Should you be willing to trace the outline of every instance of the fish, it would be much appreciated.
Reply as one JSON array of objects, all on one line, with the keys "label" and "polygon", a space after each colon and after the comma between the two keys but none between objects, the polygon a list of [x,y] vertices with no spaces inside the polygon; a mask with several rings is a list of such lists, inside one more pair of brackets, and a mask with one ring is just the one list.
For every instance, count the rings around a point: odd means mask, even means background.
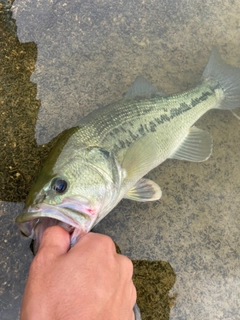
[{"label": "fish", "polygon": [[153,181],[144,177],[147,173],[168,159],[176,159],[197,162],[206,161],[212,153],[212,137],[207,131],[197,128],[194,124],[203,114],[212,109],[232,110],[240,106],[240,69],[226,63],[221,57],[217,49],[213,48],[199,84],[192,88],[179,94],[167,95],[158,90],[142,77],[138,77],[122,100],[98,109],[81,119],[78,125],[65,131],[50,153],[35,183],[28,194],[23,212],[16,218],[16,222],[24,235],[33,239],[35,246],[33,250],[37,251],[44,230],[50,225],[59,225],[69,232],[72,246],[98,223],[124,198],[142,202],[160,200],[162,193],[161,188]]}]

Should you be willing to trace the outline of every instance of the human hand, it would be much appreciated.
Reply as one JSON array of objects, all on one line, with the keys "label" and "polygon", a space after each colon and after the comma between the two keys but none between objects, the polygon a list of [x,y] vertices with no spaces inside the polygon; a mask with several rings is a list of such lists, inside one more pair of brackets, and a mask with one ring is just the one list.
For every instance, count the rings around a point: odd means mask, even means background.
[{"label": "human hand", "polygon": [[28,280],[26,285],[22,303],[21,314],[20,320],[73,320],[77,319],[86,320],[134,320],[133,307],[136,301],[136,290],[133,284],[132,279],[133,267],[131,261],[126,257],[117,253],[113,241],[108,236],[91,233],[84,235],[76,245],[69,250],[69,234],[62,228],[58,226],[46,228],[38,252],[33,261],[30,267]]}]

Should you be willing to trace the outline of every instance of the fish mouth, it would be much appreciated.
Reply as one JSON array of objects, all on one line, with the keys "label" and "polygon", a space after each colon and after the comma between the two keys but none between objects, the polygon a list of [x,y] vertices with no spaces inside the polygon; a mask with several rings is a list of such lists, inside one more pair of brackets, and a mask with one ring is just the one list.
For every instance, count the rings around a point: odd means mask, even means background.
[{"label": "fish mouth", "polygon": [[62,227],[69,233],[70,237],[70,243],[69,247],[74,246],[78,241],[80,237],[89,232],[95,220],[95,218],[85,213],[75,210],[71,207],[66,207],[46,204],[42,203],[42,204],[32,207],[27,208],[23,213],[16,218],[16,222],[18,225],[23,235],[33,239],[33,246],[32,244],[33,253],[36,254],[38,250],[43,234],[46,228],[53,226],[58,225]]}]

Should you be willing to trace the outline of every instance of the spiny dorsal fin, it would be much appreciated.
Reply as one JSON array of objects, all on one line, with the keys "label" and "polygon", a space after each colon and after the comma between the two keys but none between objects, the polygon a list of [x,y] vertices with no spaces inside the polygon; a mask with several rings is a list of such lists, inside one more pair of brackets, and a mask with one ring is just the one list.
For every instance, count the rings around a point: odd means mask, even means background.
[{"label": "spiny dorsal fin", "polygon": [[162,194],[160,187],[154,182],[151,180],[144,178],[142,178],[132,187],[124,197],[124,198],[142,202],[149,201],[154,201],[160,199]]}]

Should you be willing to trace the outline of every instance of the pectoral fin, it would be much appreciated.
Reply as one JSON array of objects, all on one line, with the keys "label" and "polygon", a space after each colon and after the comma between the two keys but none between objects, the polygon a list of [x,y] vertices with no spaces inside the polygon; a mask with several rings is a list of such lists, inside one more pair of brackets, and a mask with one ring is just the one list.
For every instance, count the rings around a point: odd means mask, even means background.
[{"label": "pectoral fin", "polygon": [[179,147],[169,158],[181,160],[193,161],[194,162],[199,162],[207,160],[210,156],[212,152],[212,138],[210,134],[206,131],[204,131],[194,126],[190,128],[189,133],[185,139]]},{"label": "pectoral fin", "polygon": [[131,145],[126,154],[123,160],[122,164],[122,168],[126,170],[127,175],[128,179],[135,179],[137,180],[147,174],[152,168],[153,163],[157,157],[157,152],[155,136],[152,134],[148,134],[137,141]]},{"label": "pectoral fin", "polygon": [[135,184],[133,188],[131,188],[124,198],[142,202],[148,201],[152,201],[160,199],[162,194],[160,187],[154,182],[153,181],[148,179],[142,178]]}]

